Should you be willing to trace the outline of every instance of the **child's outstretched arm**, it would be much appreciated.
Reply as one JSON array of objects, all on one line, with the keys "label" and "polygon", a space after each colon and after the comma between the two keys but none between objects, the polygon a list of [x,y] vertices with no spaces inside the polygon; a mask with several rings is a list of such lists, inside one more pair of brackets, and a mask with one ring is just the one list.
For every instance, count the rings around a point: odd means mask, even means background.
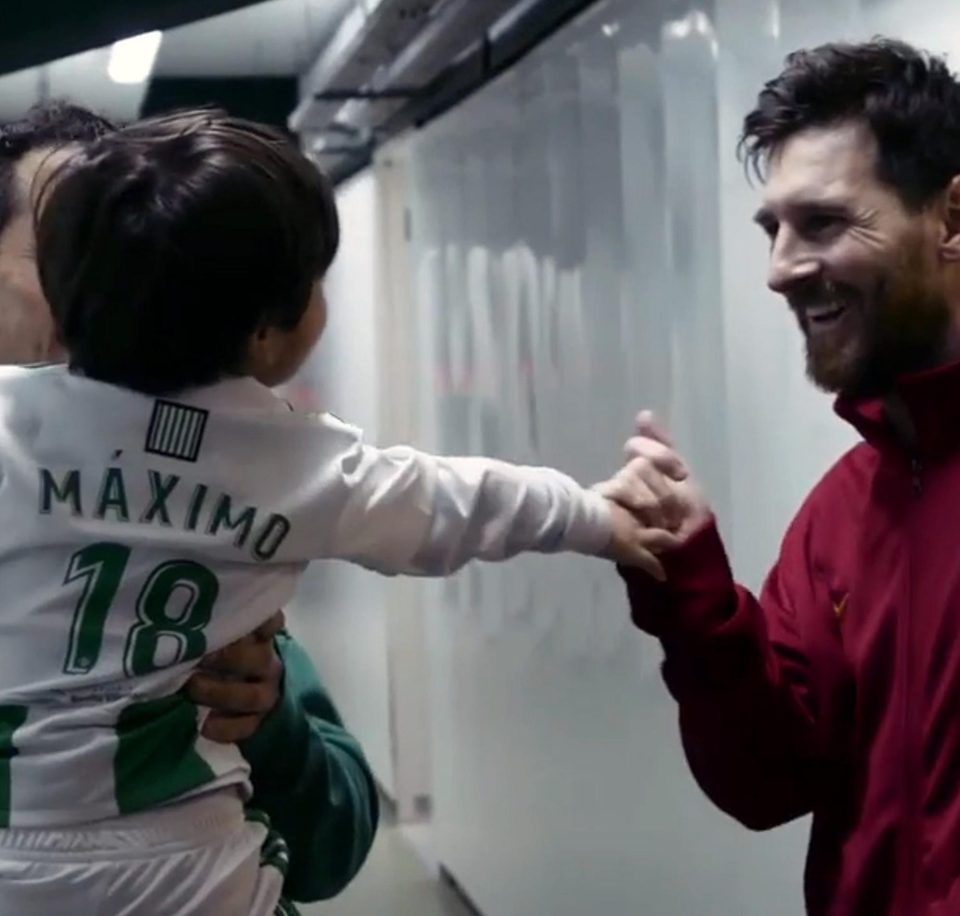
[{"label": "child's outstretched arm", "polygon": [[302,531],[313,557],[345,559],[387,574],[447,575],[474,559],[500,561],[526,551],[548,553],[565,551],[601,556],[663,575],[654,553],[674,545],[675,538],[669,532],[646,527],[635,515],[555,469],[518,466],[484,457],[437,457],[406,447],[379,449],[362,443],[360,431],[327,415],[318,420],[323,428],[323,461],[308,484],[312,492],[302,494],[303,513],[294,526]]}]

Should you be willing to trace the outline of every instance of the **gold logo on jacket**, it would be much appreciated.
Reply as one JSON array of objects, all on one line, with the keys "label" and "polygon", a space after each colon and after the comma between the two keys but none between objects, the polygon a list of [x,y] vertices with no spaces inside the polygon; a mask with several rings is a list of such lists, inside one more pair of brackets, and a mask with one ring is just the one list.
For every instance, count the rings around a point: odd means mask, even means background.
[{"label": "gold logo on jacket", "polygon": [[849,594],[845,594],[839,602],[835,601],[833,603],[833,610],[838,620],[841,620],[844,616],[848,607]]}]

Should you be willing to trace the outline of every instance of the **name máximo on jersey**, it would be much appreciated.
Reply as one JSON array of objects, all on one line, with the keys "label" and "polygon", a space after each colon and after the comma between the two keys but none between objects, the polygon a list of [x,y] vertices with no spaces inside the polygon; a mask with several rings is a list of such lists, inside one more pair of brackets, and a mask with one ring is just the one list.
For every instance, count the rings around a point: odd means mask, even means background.
[{"label": "name m\u00e1ximo on jersey", "polygon": [[[233,545],[240,549],[248,548],[255,560],[266,561],[272,558],[291,530],[291,522],[279,513],[267,514],[253,505],[235,512],[232,497],[223,491],[213,498],[208,485],[196,483],[185,505],[178,499],[179,507],[171,507],[171,498],[182,482],[180,476],[147,469],[151,498],[138,514],[139,523],[169,527],[176,524],[186,531],[216,536],[224,529],[234,532]],[[110,518],[120,522],[131,522],[131,516],[127,485],[121,467],[106,467],[100,481],[91,517],[84,511],[83,480],[79,469],[70,469],[57,476],[48,468],[39,468],[39,510],[41,514],[52,514],[55,503],[66,507],[74,517]]]}]

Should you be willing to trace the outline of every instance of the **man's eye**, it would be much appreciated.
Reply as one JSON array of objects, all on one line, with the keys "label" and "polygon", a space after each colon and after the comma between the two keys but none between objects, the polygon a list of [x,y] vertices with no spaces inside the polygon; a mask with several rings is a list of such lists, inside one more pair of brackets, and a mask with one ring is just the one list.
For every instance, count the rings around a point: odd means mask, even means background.
[{"label": "man's eye", "polygon": [[817,214],[809,217],[804,221],[803,226],[804,234],[811,236],[819,236],[837,231],[844,225],[843,219],[836,214]]}]

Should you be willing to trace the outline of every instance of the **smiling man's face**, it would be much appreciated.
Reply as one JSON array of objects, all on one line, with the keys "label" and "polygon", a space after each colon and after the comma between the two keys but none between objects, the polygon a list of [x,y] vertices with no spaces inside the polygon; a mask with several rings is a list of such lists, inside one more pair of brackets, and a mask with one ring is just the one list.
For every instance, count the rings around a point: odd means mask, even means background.
[{"label": "smiling man's face", "polygon": [[868,130],[859,124],[850,122],[803,130],[786,140],[770,159],[762,207],[755,218],[771,240],[768,286],[785,297],[806,339],[808,375],[824,390],[857,396],[884,394],[899,374],[933,366],[943,360],[953,334],[953,318],[945,293],[945,273],[938,254],[940,221],[935,206],[912,211],[876,175],[876,143]]}]

